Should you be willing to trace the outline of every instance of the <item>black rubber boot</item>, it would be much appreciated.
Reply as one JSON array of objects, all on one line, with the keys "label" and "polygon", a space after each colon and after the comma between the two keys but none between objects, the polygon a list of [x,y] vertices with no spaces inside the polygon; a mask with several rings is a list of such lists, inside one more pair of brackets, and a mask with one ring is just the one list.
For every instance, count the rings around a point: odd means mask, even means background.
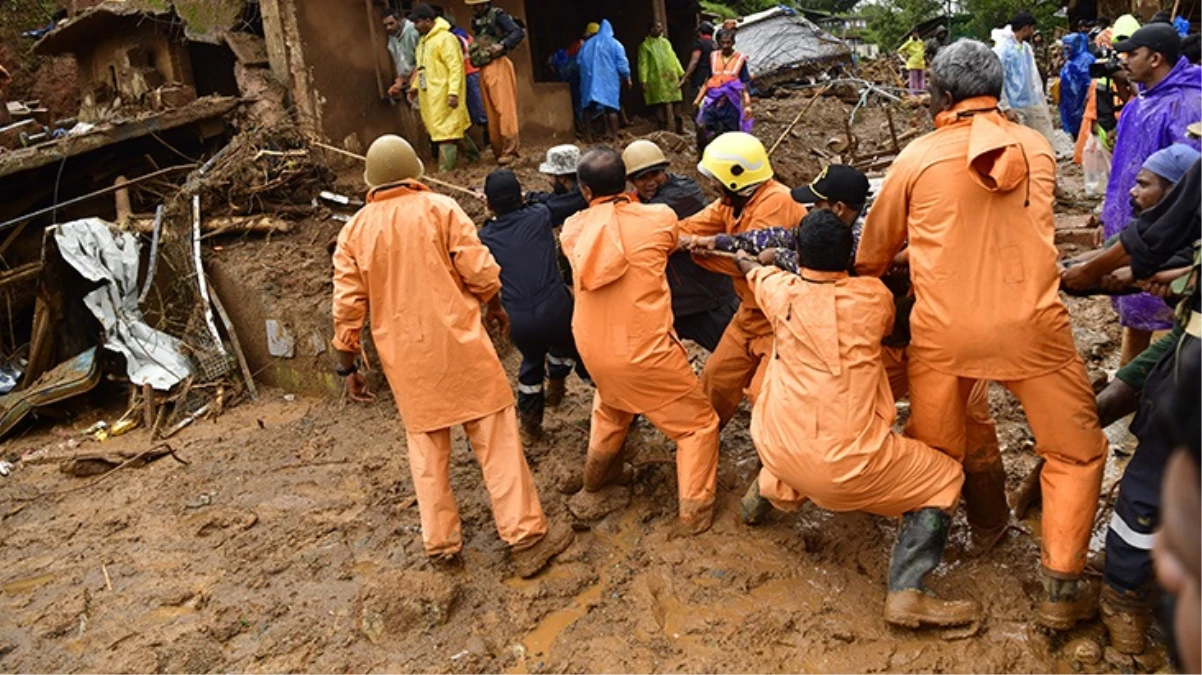
[{"label": "black rubber boot", "polygon": [[904,515],[891,558],[889,574],[889,590],[884,612],[886,621],[891,624],[914,628],[924,625],[953,626],[970,623],[976,620],[979,612],[977,603],[970,601],[943,601],[933,596],[924,584],[925,576],[937,567],[941,560],[946,546],[950,517],[941,510],[934,508],[925,508]]}]

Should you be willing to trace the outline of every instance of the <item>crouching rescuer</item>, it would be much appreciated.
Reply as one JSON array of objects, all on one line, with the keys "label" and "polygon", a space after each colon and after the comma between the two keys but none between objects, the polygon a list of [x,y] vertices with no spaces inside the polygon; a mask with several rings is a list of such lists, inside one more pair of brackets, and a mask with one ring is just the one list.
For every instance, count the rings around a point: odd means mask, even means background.
[{"label": "crouching rescuer", "polygon": [[382,136],[368,149],[364,179],[369,188],[367,203],[341,231],[334,257],[333,317],[339,374],[345,377],[348,397],[362,403],[373,399],[357,364],[363,327],[370,312],[372,336],[383,371],[394,394],[405,427],[410,466],[421,519],[425,554],[440,561],[457,557],[463,547],[460,521],[450,484],[451,426],[463,425],[482,470],[500,537],[510,545],[515,569],[523,577],[532,576],[572,542],[573,533],[566,523],[548,527],[519,438],[513,393],[483,322],[481,303],[487,304],[487,318],[506,332],[510,321],[501,305],[499,266],[479,239],[473,222],[451,198],[435,194],[419,181],[424,169],[409,143],[397,136]]},{"label": "crouching rescuer", "polygon": [[897,413],[881,357],[881,341],[892,329],[894,306],[892,294],[878,278],[848,276],[847,266],[852,247],[852,231],[831,211],[818,210],[805,217],[797,237],[798,274],[760,264],[741,250],[737,264],[746,274],[757,305],[772,326],[776,338],[761,392],[752,411],[751,434],[763,467],[744,500],[743,519],[750,523],[758,521],[769,503],[784,511],[795,511],[807,500],[832,511],[862,511],[884,516],[903,516],[890,562],[885,620],[906,627],[959,625],[975,621],[980,609],[974,601],[942,601],[925,589],[924,578],[939,565],[946,547],[951,518],[964,482],[964,472],[957,461],[923,443],[891,431]]}]

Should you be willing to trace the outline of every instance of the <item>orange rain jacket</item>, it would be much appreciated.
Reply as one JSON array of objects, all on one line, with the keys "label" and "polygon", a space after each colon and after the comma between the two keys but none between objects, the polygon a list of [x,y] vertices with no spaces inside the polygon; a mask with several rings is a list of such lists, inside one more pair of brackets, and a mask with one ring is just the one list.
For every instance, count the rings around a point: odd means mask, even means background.
[{"label": "orange rain jacket", "polygon": [[1037,132],[1005,120],[992,96],[968,99],[937,115],[935,132],[911,142],[896,159],[866,220],[857,256],[856,271],[863,276],[881,276],[908,237],[912,278],[916,301],[911,317],[912,335],[908,356],[937,370],[960,377],[1001,381],[1028,379],[1060,369],[1078,357],[1071,333],[1068,313],[1060,298],[1052,207],[1057,166],[1049,143]]},{"label": "orange rain jacket", "polygon": [[[806,207],[793,200],[788,187],[773,179],[761,186],[736,217],[732,206],[726,203],[724,199],[718,199],[696,214],[680,222],[680,228],[683,233],[695,236],[711,236],[719,234],[737,234],[748,231],[772,227],[795,228],[807,212]],[[735,290],[744,306],[753,310],[757,309],[756,302],[746,280],[732,259],[697,255],[695,261],[707,269],[733,277]],[[753,321],[748,321],[755,334],[770,332],[770,328],[758,310]]]},{"label": "orange rain jacket", "polygon": [[665,271],[668,256],[676,249],[678,239],[677,218],[669,206],[634,204],[627,195],[594,200],[590,208],[566,220],[561,236],[563,252],[572,264],[576,299],[573,324],[578,350],[607,405],[634,413],[658,409],[681,398],[698,386],[685,350],[673,330],[670,292]]},{"label": "orange rain jacket", "polygon": [[964,479],[960,463],[927,445],[891,431],[896,412],[881,354],[881,340],[891,331],[894,315],[893,296],[879,279],[803,269],[798,276],[770,266],[754,270],[749,277],[757,301],[775,330],[775,350],[752,414],[751,435],[766,471],[821,507],[833,511],[863,511],[892,517],[924,507],[950,509],[956,502]]},{"label": "orange rain jacket", "polygon": [[514,405],[514,398],[503,369],[481,319],[481,304],[500,291],[499,266],[477,235],[476,227],[453,199],[433,193],[415,180],[375,188],[368,196],[368,203],[341,231],[335,256],[333,311],[335,326],[334,348],[342,351],[359,352],[361,332],[370,307],[372,337],[407,431],[428,432],[480,419]]}]

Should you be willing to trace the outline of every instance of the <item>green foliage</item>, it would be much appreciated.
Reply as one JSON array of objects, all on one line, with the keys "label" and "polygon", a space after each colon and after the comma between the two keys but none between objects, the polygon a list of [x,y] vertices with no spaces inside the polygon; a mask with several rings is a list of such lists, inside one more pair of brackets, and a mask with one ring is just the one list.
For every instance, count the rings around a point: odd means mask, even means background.
[{"label": "green foliage", "polygon": [[1049,43],[1054,28],[1066,26],[1066,20],[1053,16],[1062,5],[1058,1],[1037,3],[1030,0],[963,0],[963,9],[970,18],[963,28],[964,35],[989,42],[991,30],[1005,25],[1016,12],[1023,9],[1031,12],[1037,20],[1039,29]]},{"label": "green foliage", "polygon": [[859,12],[866,20],[866,39],[879,45],[882,52],[891,52],[900,47],[909,31],[915,26],[940,14],[943,7],[941,0],[885,0],[885,2],[862,5]]}]

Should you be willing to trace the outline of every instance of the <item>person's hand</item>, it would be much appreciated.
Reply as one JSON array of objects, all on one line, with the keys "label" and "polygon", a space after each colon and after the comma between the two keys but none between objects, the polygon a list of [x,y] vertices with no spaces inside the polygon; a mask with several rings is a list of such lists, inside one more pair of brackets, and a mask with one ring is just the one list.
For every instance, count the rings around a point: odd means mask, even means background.
[{"label": "person's hand", "polygon": [[352,401],[362,403],[369,403],[375,400],[375,395],[368,390],[366,376],[360,372],[356,372],[345,378],[345,388],[348,398]]},{"label": "person's hand", "polygon": [[1133,284],[1134,280],[1132,270],[1128,265],[1117,269],[1102,277],[1100,281],[1101,286],[1110,293],[1119,293]]},{"label": "person's hand", "polygon": [[735,262],[740,271],[744,274],[748,274],[753,270],[761,266],[758,260],[746,251],[740,249],[735,254]]},{"label": "person's hand", "polygon": [[1068,267],[1061,272],[1061,285],[1072,290],[1082,291],[1098,284],[1100,281],[1095,274],[1090,273],[1088,269],[1089,264],[1077,264]]},{"label": "person's hand", "polygon": [[633,88],[633,84],[631,79],[627,77],[626,81],[626,84],[627,88]]},{"label": "person's hand", "polygon": [[679,89],[684,88],[683,87],[685,83],[685,78],[681,77],[677,82],[675,86],[675,88],[679,90]]},{"label": "person's hand", "polygon": [[1173,269],[1160,271],[1148,279],[1139,281],[1138,286],[1146,292],[1162,298],[1167,298],[1175,295],[1171,288],[1171,284],[1178,279],[1187,275],[1191,272],[1192,268],[1187,267]]},{"label": "person's hand", "polygon": [[690,250],[695,253],[699,253],[703,255],[710,251],[714,250],[716,246],[716,236],[691,236]]},{"label": "person's hand", "polygon": [[750,105],[744,106],[744,111],[743,115],[744,119],[748,120],[752,119],[752,109]]},{"label": "person's hand", "polygon": [[760,252],[757,259],[759,263],[765,266],[770,266],[775,265],[777,253],[777,248],[769,248]]},{"label": "person's hand", "polygon": [[399,97],[404,89],[404,87],[402,83],[398,81],[393,83],[388,89],[388,95],[393,98]]},{"label": "person's hand", "polygon": [[458,95],[453,94],[449,95],[447,100],[448,106],[452,109],[457,109],[459,105],[459,99]]},{"label": "person's hand", "polygon": [[407,99],[410,104],[416,104],[418,97],[418,92],[412,89],[407,91]]},{"label": "person's hand", "polygon": [[485,318],[488,323],[493,324],[500,334],[504,335],[508,335],[510,330],[510,320],[508,315],[499,302],[489,304],[487,309]]},{"label": "person's hand", "polygon": [[1008,109],[1003,112],[1004,116],[1011,122],[1016,124],[1020,124],[1021,120],[1017,112],[1012,109]]},{"label": "person's hand", "polygon": [[679,236],[677,244],[677,250],[687,250],[691,248],[694,240],[693,235],[684,234]]},{"label": "person's hand", "polygon": [[504,50],[504,46],[500,44],[495,44],[497,45],[492,45],[489,49],[489,54],[495,57],[500,55]]}]

